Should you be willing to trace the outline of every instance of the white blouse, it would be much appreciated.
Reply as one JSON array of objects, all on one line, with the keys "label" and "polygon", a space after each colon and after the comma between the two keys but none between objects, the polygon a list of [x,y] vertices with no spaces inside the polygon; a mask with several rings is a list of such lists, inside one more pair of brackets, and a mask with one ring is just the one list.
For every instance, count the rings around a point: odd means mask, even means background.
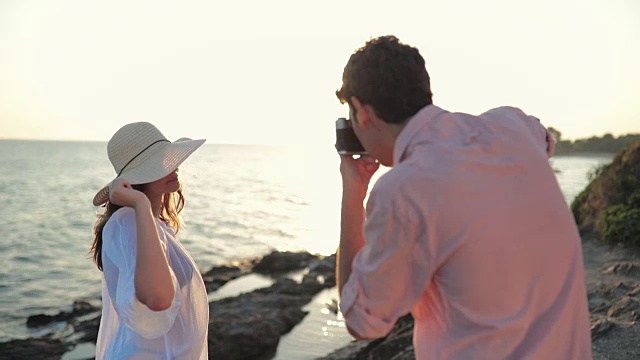
[{"label": "white blouse", "polygon": [[103,228],[102,260],[103,264],[102,299],[103,305],[101,322],[97,342],[96,359],[207,359],[207,334],[209,315],[207,293],[200,273],[193,260],[181,244],[176,240],[174,231],[161,221],[157,219],[157,227],[161,243],[165,249],[176,288],[175,297],[170,307],[162,311],[152,311],[138,300],[135,295],[134,278],[137,246],[135,213],[133,209],[125,207],[115,212]]}]

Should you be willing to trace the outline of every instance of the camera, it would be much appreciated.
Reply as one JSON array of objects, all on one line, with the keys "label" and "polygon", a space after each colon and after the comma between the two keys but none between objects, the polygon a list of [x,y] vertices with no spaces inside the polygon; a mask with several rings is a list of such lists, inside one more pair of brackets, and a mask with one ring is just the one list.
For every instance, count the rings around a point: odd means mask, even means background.
[{"label": "camera", "polygon": [[339,154],[354,154],[363,155],[367,153],[357,137],[352,127],[352,124],[350,120],[345,118],[338,118],[336,121],[336,142],[335,146]]}]

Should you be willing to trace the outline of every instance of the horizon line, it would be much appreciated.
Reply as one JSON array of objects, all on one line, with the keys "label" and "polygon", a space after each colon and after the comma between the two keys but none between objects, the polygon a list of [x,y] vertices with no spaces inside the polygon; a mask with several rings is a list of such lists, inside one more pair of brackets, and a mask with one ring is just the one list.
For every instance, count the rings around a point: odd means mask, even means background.
[{"label": "horizon line", "polygon": [[[108,143],[109,140],[100,140],[68,139],[56,139],[34,138],[18,138],[0,137],[0,141],[12,141],[35,142],[58,142],[62,143],[64,142],[71,143]],[[251,146],[274,146],[278,147],[295,146],[314,146],[322,143],[315,143],[251,143],[229,142],[210,142],[206,141],[203,145],[214,145]]]}]

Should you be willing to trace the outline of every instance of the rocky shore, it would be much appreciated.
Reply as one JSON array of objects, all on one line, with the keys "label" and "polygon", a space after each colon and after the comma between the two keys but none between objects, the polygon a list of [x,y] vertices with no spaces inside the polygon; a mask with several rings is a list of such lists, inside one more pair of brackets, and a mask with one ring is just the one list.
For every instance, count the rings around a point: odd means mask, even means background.
[{"label": "rocky shore", "polygon": [[[253,259],[214,267],[202,275],[210,296],[229,281],[253,274],[263,274],[273,279],[272,285],[234,296],[210,301],[209,346],[209,357],[213,359],[270,359],[275,354],[280,338],[302,321],[306,314],[302,308],[321,290],[335,286],[335,256],[323,257],[301,252],[273,252],[260,259]],[[73,303],[72,310],[53,314],[39,314],[31,316],[26,320],[26,325],[31,328],[46,327],[53,328],[48,334],[38,338],[18,339],[0,343],[0,359],[60,359],[79,344],[96,342],[101,313],[100,303],[95,301],[79,300]],[[85,358],[92,359],[93,355]]]},{"label": "rocky shore", "polygon": [[[306,253],[274,252],[260,259],[253,259],[214,267],[203,274],[207,289],[213,296],[227,282],[256,274],[262,274],[272,279],[271,285],[236,295],[210,301],[209,356],[213,359],[272,359],[275,353],[281,337],[294,329],[307,315],[303,308],[321,290],[335,286],[335,256],[323,257]],[[623,359],[640,358],[640,253],[619,246],[612,248],[587,237],[583,242],[594,352],[594,359]],[[0,344],[0,359],[61,359],[78,344],[95,343],[100,319],[100,302],[80,300],[74,303],[71,311],[62,311],[57,314],[40,314],[29,317],[25,324],[30,327],[50,327],[56,323],[55,330],[39,338],[14,340]],[[413,323],[411,315],[401,318],[387,337],[372,341],[356,341],[321,358],[325,360],[352,359],[374,359],[397,360],[414,359],[412,340]]]}]

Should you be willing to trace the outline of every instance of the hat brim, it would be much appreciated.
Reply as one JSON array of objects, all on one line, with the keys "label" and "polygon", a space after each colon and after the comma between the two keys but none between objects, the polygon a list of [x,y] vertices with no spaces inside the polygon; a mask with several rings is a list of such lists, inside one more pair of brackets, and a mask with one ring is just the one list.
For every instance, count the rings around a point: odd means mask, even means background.
[{"label": "hat brim", "polygon": [[[182,138],[171,143],[167,143],[138,165],[126,168],[116,179],[125,179],[132,185],[149,183],[163,178],[168,175],[176,169],[197,149],[206,141],[205,139],[193,140],[186,138]],[[105,203],[109,200],[109,189],[115,178],[105,186],[93,197],[93,206],[99,206]]]}]

